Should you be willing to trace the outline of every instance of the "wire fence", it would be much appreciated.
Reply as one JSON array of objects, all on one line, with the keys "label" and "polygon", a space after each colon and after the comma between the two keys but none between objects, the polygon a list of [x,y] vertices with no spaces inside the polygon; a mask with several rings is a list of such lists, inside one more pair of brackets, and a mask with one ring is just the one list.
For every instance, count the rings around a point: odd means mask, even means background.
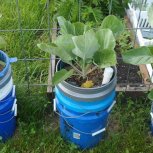
[{"label": "wire fence", "polygon": [[[18,16],[18,28],[14,29],[0,29],[0,33],[6,33],[15,32],[13,33],[19,32],[20,34],[20,51],[22,52],[22,56],[25,58],[18,58],[18,62],[22,62],[24,63],[26,79],[26,82],[21,84],[16,84],[20,86],[27,86],[28,90],[30,87],[31,86],[51,86],[51,84],[49,83],[35,83],[31,84],[29,80],[30,74],[29,70],[28,69],[28,62],[43,61],[48,61],[59,60],[59,58],[50,57],[46,58],[39,57],[37,58],[27,58],[26,55],[27,51],[26,51],[23,46],[24,40],[23,42],[24,37],[23,32],[38,31],[44,31],[48,33],[48,39],[50,43],[52,40],[52,35],[53,31],[57,31],[60,29],[52,27],[51,23],[50,6],[52,2],[49,0],[46,1],[47,19],[47,24],[48,22],[47,28],[33,28],[31,29],[27,28],[27,29],[22,27],[22,22],[21,24],[22,19],[21,16],[21,12],[19,4],[19,0],[16,0],[16,7]],[[146,91],[150,90],[151,87],[152,89],[152,85],[151,81],[148,81],[147,85],[144,81],[144,78],[139,75],[138,72],[140,71],[138,66],[135,66],[124,64],[122,61],[121,55],[117,57],[118,62],[119,62],[117,66],[118,70],[118,86],[117,90],[120,91]],[[125,29],[130,31],[134,34],[133,43],[133,45],[134,47],[137,42],[137,35],[136,35],[138,30],[148,29],[151,30],[151,27],[139,27],[139,26],[138,22],[136,27],[126,27]],[[143,0],[142,1],[139,14],[138,16],[138,20],[140,19],[143,5],[147,1]],[[78,0],[79,6],[79,16],[78,21],[81,21],[81,12],[80,14],[81,8],[81,0]],[[109,10],[109,14],[111,14],[113,0],[111,0],[110,3]],[[50,72],[52,77],[52,65],[51,67],[51,71]],[[139,78],[139,81],[133,79],[136,79]],[[137,76],[137,77],[134,76],[138,75]]]}]

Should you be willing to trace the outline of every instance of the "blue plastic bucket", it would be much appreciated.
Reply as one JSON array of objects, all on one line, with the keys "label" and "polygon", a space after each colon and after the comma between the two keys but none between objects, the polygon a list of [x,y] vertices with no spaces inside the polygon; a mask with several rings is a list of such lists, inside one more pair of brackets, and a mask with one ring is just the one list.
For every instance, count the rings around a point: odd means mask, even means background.
[{"label": "blue plastic bucket", "polygon": [[[115,98],[116,92],[115,94],[115,90],[117,79],[117,71],[115,67],[112,67],[114,72],[112,77],[110,81],[106,84],[97,86],[92,88],[83,88],[73,84],[72,82],[63,81],[55,86],[55,96],[57,101],[67,109],[72,111],[80,113],[91,112],[97,112],[105,110],[112,104]],[[66,64],[61,61],[59,61],[56,66],[56,71],[58,71],[66,65]]]},{"label": "blue plastic bucket", "polygon": [[16,127],[16,121],[17,107],[16,100],[14,100],[14,103],[12,109],[7,112],[3,113],[0,114],[0,139],[3,143],[4,142],[11,137],[12,137],[15,131]]},{"label": "blue plastic bucket", "polygon": [[[85,114],[75,112],[67,109],[58,102],[56,101],[54,101],[54,106],[57,104],[57,108],[59,112],[60,120],[60,130],[62,135],[65,139],[70,141],[78,146],[82,149],[92,148],[93,147],[99,143],[104,137],[103,131],[104,132],[107,125],[107,120],[110,112],[115,102],[106,110],[95,113],[91,112],[92,113],[83,113]],[[54,111],[56,111],[56,108],[54,107]]]},{"label": "blue plastic bucket", "polygon": [[11,92],[6,98],[1,101],[0,102],[0,114],[2,114],[10,110],[11,110],[12,106],[13,108],[14,101],[16,97],[15,96],[15,86],[13,86],[13,88]]}]

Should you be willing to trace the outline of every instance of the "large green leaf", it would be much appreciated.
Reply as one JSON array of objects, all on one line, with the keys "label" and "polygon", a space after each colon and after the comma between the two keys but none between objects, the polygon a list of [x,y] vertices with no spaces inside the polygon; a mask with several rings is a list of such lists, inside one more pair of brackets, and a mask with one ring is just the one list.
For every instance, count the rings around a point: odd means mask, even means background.
[{"label": "large green leaf", "polygon": [[111,30],[109,29],[100,29],[96,32],[96,36],[98,40],[99,45],[100,43],[100,47],[99,51],[102,51],[104,49],[109,49],[114,50],[116,44],[115,39]]},{"label": "large green leaf", "polygon": [[41,44],[37,44],[37,47],[41,49],[43,51],[47,52],[51,54],[55,54],[57,46],[56,45],[52,43],[53,44],[49,45],[45,43],[39,43]]},{"label": "large green leaf", "polygon": [[152,28],[153,26],[153,3],[149,8],[147,13],[148,15],[148,19],[149,23],[151,26]]},{"label": "large green leaf", "polygon": [[40,43],[42,44],[37,44],[37,45],[40,49],[53,55],[59,56],[63,61],[67,63],[68,61],[72,61],[73,59],[73,58],[65,48],[59,47],[52,43],[51,45],[46,44],[44,43]]},{"label": "large green leaf", "polygon": [[6,47],[7,44],[3,37],[0,36],[0,48]]},{"label": "large green leaf", "polygon": [[102,22],[102,23],[101,27],[105,29],[107,28],[111,29],[115,37],[117,37],[122,31],[123,33],[124,27],[124,26],[122,22],[123,21],[120,21],[117,17],[113,15],[108,15],[110,16],[105,17],[103,21]]},{"label": "large green leaf", "polygon": [[93,58],[94,53],[98,50],[100,46],[99,47],[98,40],[96,38],[95,34],[93,30],[91,30],[87,31],[84,35],[76,36],[72,37],[75,47],[75,49],[73,51],[74,54],[84,60]]},{"label": "large green leaf", "polygon": [[68,34],[64,34],[66,35],[61,35],[58,37],[57,38],[55,42],[55,43],[58,47],[63,48],[63,50],[67,52],[66,55],[69,54],[70,57],[71,55],[72,59],[75,58],[74,53],[73,55],[72,51],[75,47],[73,42],[72,39],[72,35]]},{"label": "large green leaf", "polygon": [[60,16],[58,17],[57,18],[58,22],[61,29],[60,28],[60,33],[63,34],[70,34],[75,35],[75,28],[73,24],[69,21],[67,21],[64,17]]},{"label": "large green leaf", "polygon": [[52,85],[56,85],[61,82],[65,80],[71,76],[73,75],[74,71],[73,69],[69,71],[68,71],[64,69],[63,69],[59,71],[55,73],[55,74],[52,80]]},{"label": "large green leaf", "polygon": [[146,47],[142,47],[140,48],[132,49],[124,53],[122,53],[123,60],[126,64],[127,63],[135,65],[146,64],[153,63],[153,49],[151,46],[150,48]]},{"label": "large green leaf", "polygon": [[97,64],[100,68],[104,68],[112,66],[115,66],[117,62],[116,59],[116,55],[114,50],[106,49],[104,49],[104,50],[100,52],[96,52],[94,56],[94,60],[95,64]]},{"label": "large green leaf", "polygon": [[149,98],[152,102],[153,100],[153,89],[149,92],[148,96],[148,100]]},{"label": "large green leaf", "polygon": [[82,35],[87,31],[91,28],[90,27],[80,22],[75,22],[77,23],[73,23],[73,24],[75,28],[75,34],[76,36],[81,35]]}]

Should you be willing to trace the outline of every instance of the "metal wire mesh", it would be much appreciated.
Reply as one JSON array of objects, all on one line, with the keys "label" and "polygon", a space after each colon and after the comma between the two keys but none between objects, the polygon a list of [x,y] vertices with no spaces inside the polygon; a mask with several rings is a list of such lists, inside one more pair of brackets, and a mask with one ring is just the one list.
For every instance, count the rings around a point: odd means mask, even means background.
[{"label": "metal wire mesh", "polygon": [[[16,6],[18,17],[18,28],[16,29],[0,29],[0,32],[4,33],[15,32],[13,33],[19,32],[20,34],[20,49],[22,53],[23,57],[18,59],[18,62],[23,62],[25,67],[26,82],[21,84],[16,84],[19,86],[27,86],[28,90],[30,87],[31,86],[47,86],[51,84],[45,83],[33,83],[31,84],[29,80],[30,74],[28,68],[28,62],[43,61],[49,61],[51,62],[53,60],[60,59],[58,58],[51,57],[45,58],[40,57],[36,58],[30,58],[26,56],[26,51],[23,46],[23,38],[24,40],[23,32],[36,31],[44,31],[48,32],[48,42],[51,42],[52,40],[51,34],[53,31],[57,31],[60,29],[58,28],[52,28],[51,22],[50,19],[50,7],[52,4],[50,0],[47,0],[46,3],[48,25],[46,26],[49,28],[30,28],[32,29],[27,28],[27,29],[22,27],[21,18],[21,13],[19,4],[19,0],[16,0]],[[128,69],[126,73],[126,79],[124,83],[117,84],[119,85],[119,89],[117,90],[125,91],[129,90],[141,91],[146,91],[150,90],[151,87],[152,89],[151,81],[149,84],[145,85],[143,82],[143,79],[141,83],[134,83],[129,81],[130,76],[130,72],[133,66],[132,65],[128,65]],[[124,28],[127,30],[131,31],[135,31],[134,42],[133,40],[133,45],[135,45],[136,41],[136,34],[138,29],[151,29],[151,27],[147,28],[149,27],[144,28],[142,27],[140,28],[137,23],[137,27],[135,28]],[[81,4],[81,0],[78,0],[79,6],[79,12],[78,17],[79,15],[78,21],[81,21],[81,12],[80,14],[81,8],[80,10]],[[113,0],[110,0],[109,13],[110,15],[112,11],[112,8]],[[140,18],[142,10],[141,11],[143,4],[147,1],[143,0],[142,1],[141,6],[139,14],[139,18]],[[129,87],[129,86],[133,86],[132,87],[130,90]],[[118,57],[118,59],[121,59],[121,57]],[[50,73],[52,73],[52,71],[51,69]],[[51,68],[52,70],[52,66]],[[52,77],[52,74],[51,75]]]}]

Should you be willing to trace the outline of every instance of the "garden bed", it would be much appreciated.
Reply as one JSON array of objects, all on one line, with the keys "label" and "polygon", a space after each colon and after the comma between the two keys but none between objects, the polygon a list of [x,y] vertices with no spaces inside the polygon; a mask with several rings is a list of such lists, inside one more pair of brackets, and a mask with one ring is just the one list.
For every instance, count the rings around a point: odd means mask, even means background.
[{"label": "garden bed", "polygon": [[[136,35],[137,43],[138,41],[139,46],[146,46],[153,45],[153,29],[152,31],[150,24],[149,26],[147,12],[146,10],[141,11],[141,12],[140,14],[140,9],[135,7],[132,3],[128,3],[129,9],[127,9],[127,15],[131,23],[132,27],[133,28],[137,28],[135,29],[137,30],[133,31]],[[152,84],[153,82],[153,68],[151,64],[147,64],[146,67],[148,71]],[[151,1],[148,1],[149,6],[151,3]],[[145,28],[147,29],[144,29]]]},{"label": "garden bed", "polygon": [[143,80],[141,74],[140,75],[140,70],[138,66],[135,66],[128,64],[123,63],[122,58],[121,60],[119,57],[118,62],[117,68],[118,72],[117,76],[118,80],[118,84],[134,84],[132,85],[139,84],[141,86],[142,83],[143,85]]},{"label": "garden bed", "polygon": [[[124,34],[123,34],[122,38],[118,40],[117,44],[115,49],[117,53],[117,79],[117,91],[123,91],[127,90],[129,91],[134,89],[135,90],[134,88],[130,89],[127,88],[132,87],[138,87],[137,89],[139,90],[138,88],[144,86],[144,78],[141,71],[139,66],[132,65],[124,63],[122,59],[121,52],[123,52],[125,51],[133,48],[132,41],[133,43],[133,36],[132,36],[130,31],[128,31]],[[125,16],[125,22],[127,27],[129,28],[130,26],[128,19]],[[121,41],[121,45],[120,43]]]}]

